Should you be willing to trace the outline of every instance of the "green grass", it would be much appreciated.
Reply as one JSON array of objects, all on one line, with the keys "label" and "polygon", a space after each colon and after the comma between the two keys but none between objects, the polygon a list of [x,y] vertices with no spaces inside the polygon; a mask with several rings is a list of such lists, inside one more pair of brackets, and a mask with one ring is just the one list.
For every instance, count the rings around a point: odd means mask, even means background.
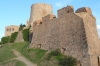
[{"label": "green grass", "polygon": [[1,64],[0,65],[1,66],[26,66],[24,63],[18,60],[13,60],[5,62]]},{"label": "green grass", "polygon": [[[46,53],[47,51],[37,48],[32,49],[34,48],[29,48],[29,43],[27,42],[18,42],[20,43],[6,44],[2,47],[4,48],[0,48],[0,62],[1,62],[6,62],[2,64],[4,65],[9,64],[7,65],[10,66],[12,65],[8,65],[11,64],[16,64],[12,66],[26,66],[25,65],[25,64],[21,62],[16,60],[15,61],[11,61],[7,62],[4,61],[9,60],[15,57],[15,56],[12,51],[11,49],[15,49],[21,53],[21,54],[34,63],[35,63],[39,66],[67,66],[65,65],[70,66],[74,66],[69,64],[73,64],[71,63],[75,64],[76,63],[76,59],[72,57],[66,56],[62,54],[61,54],[59,49],[52,51],[49,53],[48,54]],[[50,59],[47,59],[48,58]]]},{"label": "green grass", "polygon": [[5,44],[5,46],[4,44],[2,48],[0,48],[0,63],[11,59],[15,57],[15,55],[14,55],[12,50],[11,49],[8,45],[9,44]]},{"label": "green grass", "polygon": [[37,64],[39,64],[42,60],[43,56],[45,55],[46,51],[38,48],[33,49],[32,47],[32,49],[28,48],[29,44],[28,42],[18,42],[20,43],[15,43],[11,45],[11,48],[14,49],[18,50],[21,54],[31,61]]},{"label": "green grass", "polygon": [[16,63],[16,65],[14,66],[27,66],[22,62],[17,60]]}]

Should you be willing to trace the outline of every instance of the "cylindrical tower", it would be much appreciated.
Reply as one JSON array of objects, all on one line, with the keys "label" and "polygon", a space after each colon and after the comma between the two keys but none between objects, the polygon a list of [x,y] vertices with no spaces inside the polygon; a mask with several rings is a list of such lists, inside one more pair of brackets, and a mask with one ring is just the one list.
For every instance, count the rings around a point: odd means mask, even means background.
[{"label": "cylindrical tower", "polygon": [[29,20],[30,23],[28,23],[32,26],[33,26],[33,22],[38,20],[42,20],[42,16],[43,17],[49,14],[52,14],[52,6],[48,4],[42,3],[35,3],[37,4],[33,4],[31,7],[30,22]]}]

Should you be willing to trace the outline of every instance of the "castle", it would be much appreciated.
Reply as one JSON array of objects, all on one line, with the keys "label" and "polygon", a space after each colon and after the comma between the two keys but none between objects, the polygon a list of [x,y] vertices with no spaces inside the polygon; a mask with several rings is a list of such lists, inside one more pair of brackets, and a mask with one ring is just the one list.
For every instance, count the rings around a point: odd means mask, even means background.
[{"label": "castle", "polygon": [[31,10],[30,19],[28,23],[27,21],[28,28],[31,24],[32,28],[31,27],[32,32],[30,37],[29,37],[31,41],[30,46],[30,48],[40,48],[45,50],[52,51],[50,50],[60,49],[63,54],[67,55],[72,56],[78,60],[78,66],[100,66],[100,44],[96,27],[96,20],[92,13],[91,9],[88,7],[84,7],[77,9],[74,13],[74,8],[72,6],[68,6],[63,8],[59,10],[58,11],[58,17],[54,16],[52,12],[52,6],[48,4],[40,3],[36,3],[38,4],[34,4],[31,6]]},{"label": "castle", "polygon": [[[43,7],[42,6],[46,9],[44,6],[45,4],[35,4],[35,8],[36,6],[40,9],[37,11],[38,9],[37,8],[35,9],[33,4],[32,9],[33,10],[36,12],[31,11],[30,21],[33,27],[33,34],[32,41],[30,45],[31,48],[37,48],[37,47],[42,49],[50,51],[55,49],[59,48],[63,54],[68,55],[70,55],[77,59],[79,62],[78,66],[100,66],[100,47],[98,35],[96,27],[96,20],[92,13],[91,9],[87,7],[83,7],[76,10],[74,14],[74,8],[72,6],[68,6],[63,8],[59,10],[58,11],[58,17],[56,18],[52,13],[47,11],[48,10],[43,11],[45,13],[50,13],[46,16],[45,17],[43,13],[42,15],[44,16],[39,15],[41,10],[42,13],[42,9],[39,7]],[[38,18],[36,19],[35,17],[39,17],[39,20]],[[52,10],[51,8],[50,6],[50,10]],[[32,18],[33,15],[34,16],[33,19]],[[37,13],[36,14],[36,15],[33,14]],[[47,6],[48,8],[48,5]]]}]

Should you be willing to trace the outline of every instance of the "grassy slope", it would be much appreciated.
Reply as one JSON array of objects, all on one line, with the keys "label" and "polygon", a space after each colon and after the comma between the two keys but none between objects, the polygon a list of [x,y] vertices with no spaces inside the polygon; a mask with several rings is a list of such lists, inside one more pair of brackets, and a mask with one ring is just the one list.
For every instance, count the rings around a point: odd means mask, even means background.
[{"label": "grassy slope", "polygon": [[10,60],[16,57],[13,53],[12,49],[10,45],[11,44],[4,44],[2,48],[0,48],[0,66],[26,66],[23,62],[16,60]]},{"label": "grassy slope", "polygon": [[[21,54],[34,63],[35,63],[39,66],[61,66],[59,64],[59,60],[63,59],[61,58],[65,56],[61,54],[59,54],[55,56],[53,56],[55,54],[54,50],[53,52],[50,52],[52,53],[48,55],[49,54],[46,54],[47,51],[39,49],[40,48],[32,49],[28,48],[29,44],[26,42],[21,42],[17,43],[11,44],[9,46],[7,45],[3,47],[0,51],[1,51],[0,57],[1,61],[5,61],[7,57],[8,60],[15,57],[14,54],[13,54],[11,49],[15,49],[21,53]],[[13,64],[14,63],[16,64],[12,66],[21,66],[19,65],[23,66],[24,66],[22,62],[18,61],[20,62],[16,61],[18,62],[13,62],[11,61],[9,62]],[[50,58],[48,61],[47,57],[49,56]],[[52,56],[53,57],[50,57],[50,55]],[[5,54],[4,56],[2,55]],[[18,65],[16,65],[17,63]],[[66,62],[66,59],[65,60]]]},{"label": "grassy slope", "polygon": [[0,48],[0,63],[11,59],[15,57],[15,55],[14,55],[12,50],[11,50],[7,44],[5,46],[4,44],[2,48]]},{"label": "grassy slope", "polygon": [[28,46],[30,44],[23,42],[25,43],[15,43],[11,45],[11,47],[19,51],[21,54],[34,63],[38,64],[38,66],[59,66],[58,63],[58,62],[55,58],[49,59],[51,60],[46,60],[45,57],[44,57],[47,51],[39,49],[40,48],[33,49],[29,49]]},{"label": "grassy slope", "polygon": [[16,60],[13,60],[5,62],[1,64],[0,65],[1,66],[26,66],[23,62]]}]

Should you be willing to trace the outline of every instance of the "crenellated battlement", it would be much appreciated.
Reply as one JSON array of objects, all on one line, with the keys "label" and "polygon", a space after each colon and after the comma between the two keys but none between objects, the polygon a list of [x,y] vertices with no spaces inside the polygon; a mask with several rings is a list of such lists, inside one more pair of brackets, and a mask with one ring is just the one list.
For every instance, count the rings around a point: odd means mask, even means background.
[{"label": "crenellated battlement", "polygon": [[80,13],[85,12],[91,14],[92,14],[92,12],[90,8],[88,7],[83,7],[78,9],[74,12],[76,13]]},{"label": "crenellated battlement", "polygon": [[[76,10],[74,14],[74,10],[73,6],[68,5],[68,6],[58,10],[58,17],[59,19],[64,18],[69,18],[70,21],[70,17],[74,17],[76,15],[82,18],[86,16],[84,15],[90,14],[93,19],[95,20],[95,18],[92,14],[92,12],[90,8],[88,7],[83,7]],[[41,18],[43,19],[39,20],[36,20],[34,24],[36,25],[34,26],[41,24],[43,23],[41,22],[53,21],[51,20],[56,18],[57,17],[53,14],[49,14],[47,15]],[[56,20],[58,20],[57,18]]]},{"label": "crenellated battlement", "polygon": [[68,4],[68,6],[63,8],[59,10],[58,11],[58,18],[61,18],[66,17],[64,16],[70,13],[74,13],[74,10],[73,6],[69,6]]}]

